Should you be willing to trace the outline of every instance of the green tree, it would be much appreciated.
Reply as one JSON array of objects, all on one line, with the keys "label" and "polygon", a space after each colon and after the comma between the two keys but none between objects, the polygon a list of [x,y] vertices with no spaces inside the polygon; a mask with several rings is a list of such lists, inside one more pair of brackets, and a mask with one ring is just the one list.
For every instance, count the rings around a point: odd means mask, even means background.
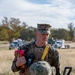
[{"label": "green tree", "polygon": [[19,19],[12,18],[11,17],[9,21],[7,17],[3,17],[5,18],[2,20],[2,26],[7,30],[8,38],[8,42],[9,40],[10,44],[13,39],[14,38],[18,38],[20,35],[20,31],[27,26],[25,22],[21,23]]},{"label": "green tree", "polygon": [[70,23],[68,24],[69,34],[71,38],[70,40],[72,41],[74,37],[74,24],[72,23]]},{"label": "green tree", "polygon": [[36,28],[29,26],[31,27],[24,28],[26,29],[21,30],[20,34],[20,38],[22,38],[24,40],[31,41],[29,40],[35,39],[35,34]]},{"label": "green tree", "polygon": [[7,40],[8,38],[7,29],[6,29],[2,26],[0,26],[0,40]]},{"label": "green tree", "polygon": [[68,30],[61,28],[57,28],[59,29],[51,29],[51,37],[54,37],[56,39],[60,39],[69,40],[70,38],[70,36]]}]

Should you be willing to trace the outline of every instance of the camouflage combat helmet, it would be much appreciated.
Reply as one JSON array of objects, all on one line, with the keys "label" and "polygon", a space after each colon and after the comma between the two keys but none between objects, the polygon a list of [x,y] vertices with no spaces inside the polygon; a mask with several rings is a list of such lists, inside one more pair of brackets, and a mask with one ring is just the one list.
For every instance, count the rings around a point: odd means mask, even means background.
[{"label": "camouflage combat helmet", "polygon": [[[53,70],[51,66],[49,65],[50,64],[45,61],[39,61],[34,63],[30,66],[29,71],[30,71],[30,75],[55,75],[56,71],[54,74],[52,70]],[[54,70],[55,72],[55,69]]]}]

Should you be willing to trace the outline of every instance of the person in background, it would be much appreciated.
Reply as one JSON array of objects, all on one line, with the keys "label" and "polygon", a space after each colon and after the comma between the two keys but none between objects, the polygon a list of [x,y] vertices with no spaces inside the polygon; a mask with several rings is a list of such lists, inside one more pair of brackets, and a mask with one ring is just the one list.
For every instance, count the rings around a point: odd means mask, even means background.
[{"label": "person in background", "polygon": [[[49,24],[37,24],[36,34],[36,38],[35,41],[31,42],[27,44],[25,44],[20,47],[19,46],[19,50],[24,50],[24,54],[25,52],[24,56],[20,57],[16,57],[16,54],[14,59],[15,60],[13,60],[11,68],[13,72],[18,72],[19,70],[20,75],[33,75],[29,73],[31,73],[30,68],[32,65],[33,64],[39,61],[44,61],[48,62],[51,67],[55,67],[56,71],[56,74],[54,75],[61,75],[60,70],[60,59],[58,51],[56,50],[49,44],[47,42],[49,38],[51,25]],[[45,57],[42,59],[42,56],[45,50],[48,51]],[[25,70],[23,73],[21,66],[24,64],[26,66]],[[38,75],[40,74],[35,74]],[[41,75],[43,75],[42,73]]]},{"label": "person in background", "polygon": [[51,46],[55,43],[55,41],[53,37],[49,39],[48,42]]}]

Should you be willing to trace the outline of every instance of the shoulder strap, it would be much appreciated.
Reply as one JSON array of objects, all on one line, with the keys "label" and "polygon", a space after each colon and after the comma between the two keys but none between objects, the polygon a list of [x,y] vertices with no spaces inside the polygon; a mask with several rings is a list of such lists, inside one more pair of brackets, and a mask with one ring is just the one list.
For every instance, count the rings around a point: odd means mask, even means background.
[{"label": "shoulder strap", "polygon": [[47,44],[46,46],[43,53],[41,60],[45,60],[44,59],[47,54],[49,50],[49,46]]}]

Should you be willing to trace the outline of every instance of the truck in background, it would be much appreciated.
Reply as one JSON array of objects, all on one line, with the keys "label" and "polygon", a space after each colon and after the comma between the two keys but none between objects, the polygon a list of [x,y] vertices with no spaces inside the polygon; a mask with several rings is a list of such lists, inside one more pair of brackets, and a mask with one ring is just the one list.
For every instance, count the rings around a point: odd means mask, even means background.
[{"label": "truck in background", "polygon": [[22,39],[16,39],[18,40],[13,40],[9,45],[9,50],[17,48],[23,45],[23,43]]},{"label": "truck in background", "polygon": [[62,48],[62,49],[66,48],[70,48],[70,46],[66,44],[64,39],[59,39],[55,41],[53,38],[50,38],[48,41],[49,45],[50,43],[52,47],[53,46],[55,48]]}]

